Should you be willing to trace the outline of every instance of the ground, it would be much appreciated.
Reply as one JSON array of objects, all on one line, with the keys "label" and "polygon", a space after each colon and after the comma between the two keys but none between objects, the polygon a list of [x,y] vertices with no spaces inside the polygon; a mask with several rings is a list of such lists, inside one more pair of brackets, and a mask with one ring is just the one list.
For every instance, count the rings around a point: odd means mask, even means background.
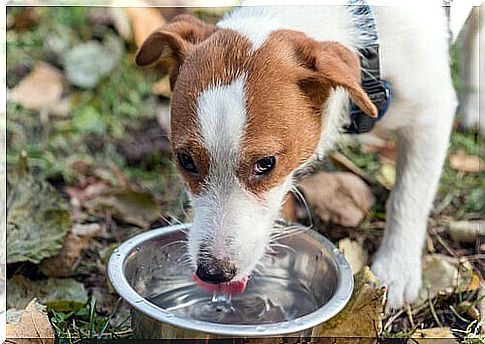
[{"label": "ground", "polygon": [[[24,253],[26,240],[15,241],[7,251],[7,272],[9,296],[22,285],[24,293],[18,299],[8,298],[7,307],[23,309],[26,297],[35,296],[47,306],[49,318],[57,336],[67,343],[83,338],[128,338],[132,335],[127,307],[114,293],[106,282],[105,267],[110,253],[122,241],[145,230],[188,220],[190,212],[187,197],[173,164],[165,129],[169,91],[162,89],[154,92],[154,85],[164,74],[158,69],[142,69],[134,66],[135,43],[121,29],[131,22],[116,21],[108,8],[53,7],[48,8],[9,8],[7,12],[7,85],[9,89],[7,108],[8,217],[9,243],[13,242],[23,223],[17,223],[15,215],[22,197],[38,200],[36,209],[27,208],[32,215],[26,238],[33,238],[42,226],[35,222],[46,208],[44,197],[59,197],[59,218],[67,214],[67,222],[53,222],[52,227],[58,229],[52,246],[39,253]],[[429,222],[427,254],[443,254],[454,259],[472,275],[482,281],[484,261],[482,237],[474,237],[466,243],[452,237],[449,230],[450,224],[462,221],[465,225],[484,218],[484,173],[476,159],[484,159],[484,141],[475,131],[462,128],[458,116],[439,190]],[[382,237],[385,216],[384,202],[393,181],[393,146],[387,146],[371,149],[354,145],[341,151],[353,168],[358,168],[376,196],[376,204],[357,227],[344,227],[315,220],[316,228],[336,243],[345,236],[357,241],[371,257]],[[461,290],[459,284],[452,292],[435,296],[421,305],[408,307],[386,316],[382,335],[388,337],[408,337],[421,328],[450,327],[456,337],[469,337],[477,332],[479,295],[478,285]],[[38,296],[37,285],[58,277],[81,289],[75,303],[65,295],[61,306],[49,295]],[[325,171],[348,170],[332,158],[320,166]],[[49,242],[51,233],[48,228],[40,239]],[[22,89],[19,85],[30,76],[34,79]],[[213,20],[214,13],[201,13],[206,19]],[[20,189],[25,195],[15,194]]]}]

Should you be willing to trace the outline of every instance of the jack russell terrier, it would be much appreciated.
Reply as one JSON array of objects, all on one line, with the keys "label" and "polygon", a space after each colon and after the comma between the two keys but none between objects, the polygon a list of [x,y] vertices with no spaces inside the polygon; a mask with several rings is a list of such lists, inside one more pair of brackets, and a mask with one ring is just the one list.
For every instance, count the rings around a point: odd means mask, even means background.
[{"label": "jack russell terrier", "polygon": [[[418,6],[370,7],[363,1],[355,0],[344,6],[255,6],[249,1],[226,16],[216,25],[208,24],[190,15],[180,15],[148,37],[135,56],[138,65],[150,65],[167,56],[171,58],[170,81],[173,92],[171,103],[171,143],[178,167],[190,191],[194,215],[192,227],[188,234],[188,249],[199,283],[232,292],[244,291],[247,279],[270,244],[285,196],[292,188],[295,174],[324,157],[345,133],[357,133],[376,128],[395,132],[398,138],[397,180],[387,205],[387,223],[382,243],[371,268],[382,284],[388,286],[387,309],[397,308],[416,299],[421,286],[421,259],[428,217],[439,181],[457,103],[450,74],[447,19],[439,0],[424,1]],[[372,80],[376,81],[377,93],[372,88]]]}]

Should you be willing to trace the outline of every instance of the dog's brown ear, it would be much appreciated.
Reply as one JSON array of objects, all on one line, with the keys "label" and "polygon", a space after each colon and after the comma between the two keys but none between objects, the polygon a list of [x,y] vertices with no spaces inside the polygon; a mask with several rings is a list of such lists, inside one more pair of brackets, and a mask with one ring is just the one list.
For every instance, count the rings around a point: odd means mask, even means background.
[{"label": "dog's brown ear", "polygon": [[166,25],[151,34],[143,43],[136,54],[135,61],[137,65],[142,66],[153,64],[165,56],[169,57],[172,61],[170,76],[171,82],[175,83],[176,72],[184,60],[190,48],[194,45],[202,42],[215,31],[216,27],[202,21],[191,15],[183,14],[175,17]]},{"label": "dog's brown ear", "polygon": [[371,117],[377,117],[378,111],[360,84],[360,62],[357,55],[341,44],[336,42],[318,42],[303,35],[295,35],[292,40],[295,45],[296,56],[301,69],[301,75],[299,79],[300,86],[315,103],[316,108],[320,108],[328,97],[330,90],[339,87],[344,88],[353,102],[365,113]]}]

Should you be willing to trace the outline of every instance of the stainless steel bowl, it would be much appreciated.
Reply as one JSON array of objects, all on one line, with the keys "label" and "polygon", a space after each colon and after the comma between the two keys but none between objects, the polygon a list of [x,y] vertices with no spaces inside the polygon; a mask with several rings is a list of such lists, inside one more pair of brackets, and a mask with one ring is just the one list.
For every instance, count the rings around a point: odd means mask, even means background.
[{"label": "stainless steel bowl", "polygon": [[[173,286],[174,279],[166,276],[176,276],[177,283],[184,279],[190,284],[193,270],[184,263],[184,244],[186,233],[190,228],[189,223],[152,230],[131,238],[114,251],[108,263],[108,277],[114,288],[132,307],[132,326],[135,336],[139,338],[198,338],[288,336],[306,337],[311,336],[313,329],[338,314],[349,301],[353,288],[353,276],[349,265],[341,252],[326,238],[312,230],[303,231],[280,240],[281,245],[274,248],[275,252],[263,261],[264,273],[291,271],[291,278],[299,280],[315,297],[317,304],[314,311],[291,320],[260,324],[228,324],[203,321],[169,311],[149,301],[153,295],[157,295]],[[266,292],[271,293],[271,286]]]}]

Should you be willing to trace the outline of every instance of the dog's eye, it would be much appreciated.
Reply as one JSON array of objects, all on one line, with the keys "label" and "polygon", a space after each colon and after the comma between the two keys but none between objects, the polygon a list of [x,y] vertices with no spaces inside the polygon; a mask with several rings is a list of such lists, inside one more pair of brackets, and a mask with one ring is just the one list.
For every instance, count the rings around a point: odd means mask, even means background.
[{"label": "dog's eye", "polygon": [[178,153],[177,158],[180,166],[185,170],[192,173],[197,173],[198,171],[196,165],[191,156],[185,153]]},{"label": "dog's eye", "polygon": [[266,174],[271,171],[274,167],[276,162],[276,160],[274,156],[269,156],[261,159],[257,161],[254,165],[253,170],[254,174],[258,175],[262,175]]}]

